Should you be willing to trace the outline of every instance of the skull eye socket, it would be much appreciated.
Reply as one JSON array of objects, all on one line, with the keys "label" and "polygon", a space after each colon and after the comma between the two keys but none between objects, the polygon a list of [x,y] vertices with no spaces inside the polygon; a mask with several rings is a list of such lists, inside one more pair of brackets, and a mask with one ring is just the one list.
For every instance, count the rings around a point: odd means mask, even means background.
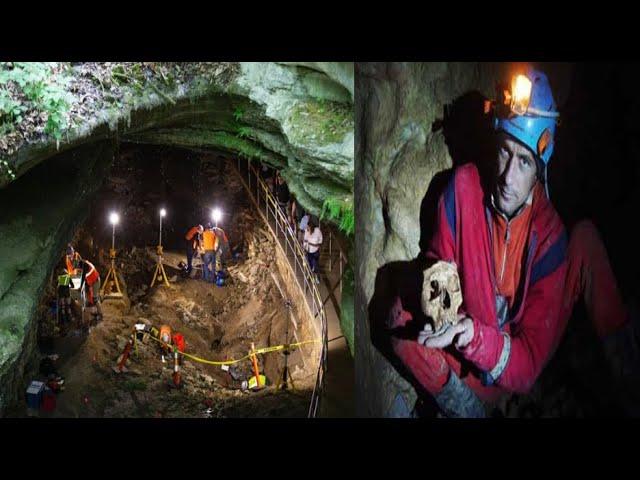
[{"label": "skull eye socket", "polygon": [[438,297],[440,296],[440,288],[439,284],[436,280],[432,280],[430,284],[431,288],[430,302],[431,301],[432,301]]},{"label": "skull eye socket", "polygon": [[442,297],[442,304],[445,309],[449,309],[451,306],[451,298],[448,289],[442,289],[438,281],[432,280],[430,283],[431,290],[430,295],[430,301],[434,301],[440,297]]}]

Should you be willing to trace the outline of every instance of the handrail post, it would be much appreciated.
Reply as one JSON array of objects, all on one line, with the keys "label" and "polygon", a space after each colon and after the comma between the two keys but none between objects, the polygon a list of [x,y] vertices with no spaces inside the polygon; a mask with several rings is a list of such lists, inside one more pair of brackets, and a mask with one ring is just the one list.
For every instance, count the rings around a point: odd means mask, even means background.
[{"label": "handrail post", "polygon": [[332,272],[332,232],[330,229],[329,234],[329,272]]},{"label": "handrail post", "polygon": [[[256,196],[252,199],[261,214],[260,197],[260,189],[264,190],[263,199],[265,203],[265,213],[263,217],[285,256],[290,268],[292,268],[297,285],[303,293],[308,311],[312,313],[314,323],[320,321],[320,328],[322,341],[315,385],[312,394],[308,412],[308,416],[315,417],[318,413],[323,389],[328,356],[328,327],[326,313],[320,292],[316,284],[315,277],[310,271],[306,255],[298,241],[295,228],[291,230],[286,213],[281,208],[267,184],[262,180],[259,172],[252,168],[251,161],[247,159],[247,183],[243,181],[244,176],[241,170],[241,164],[242,158],[237,158],[238,167],[237,172],[250,197],[254,196],[251,187],[251,177],[255,176]],[[270,203],[273,205],[273,226],[269,218]],[[330,237],[329,255],[331,261],[332,253],[332,231]],[[282,230],[283,244],[279,237],[278,230]],[[299,279],[297,269],[300,265],[301,280]],[[292,252],[292,258],[289,260],[289,248]],[[330,261],[330,272],[333,266]],[[340,267],[342,273],[342,262]]]},{"label": "handrail post", "polygon": [[339,261],[340,269],[340,277],[339,284],[340,298],[342,302],[342,291],[343,271],[343,266],[342,251],[340,251]]}]

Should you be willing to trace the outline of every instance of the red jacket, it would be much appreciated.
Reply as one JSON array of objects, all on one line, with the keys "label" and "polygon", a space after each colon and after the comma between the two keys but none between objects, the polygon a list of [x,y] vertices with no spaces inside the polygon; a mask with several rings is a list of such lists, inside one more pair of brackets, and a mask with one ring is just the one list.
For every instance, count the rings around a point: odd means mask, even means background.
[{"label": "red jacket", "polygon": [[469,373],[477,379],[465,380],[483,398],[494,397],[496,388],[523,393],[530,389],[559,342],[562,332],[559,323],[567,264],[566,258],[567,236],[563,224],[551,203],[539,188],[533,200],[530,228],[520,283],[506,322],[501,329],[498,319],[496,301],[497,289],[489,217],[489,199],[483,192],[478,171],[475,165],[467,164],[456,169],[452,179],[439,200],[436,228],[427,252],[427,258],[454,261],[458,267],[463,295],[463,303],[460,309],[472,318],[474,326],[474,337],[467,347],[450,357],[460,355],[477,367],[478,371]]}]

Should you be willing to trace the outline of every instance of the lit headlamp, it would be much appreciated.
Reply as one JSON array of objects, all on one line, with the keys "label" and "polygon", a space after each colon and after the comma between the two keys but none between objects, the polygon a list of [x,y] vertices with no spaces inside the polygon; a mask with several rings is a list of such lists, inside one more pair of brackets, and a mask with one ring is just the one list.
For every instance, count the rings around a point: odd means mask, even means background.
[{"label": "lit headlamp", "polygon": [[510,99],[510,107],[513,112],[518,115],[525,115],[528,110],[531,98],[532,82],[524,75],[517,75],[512,79],[512,83]]},{"label": "lit headlamp", "polygon": [[536,116],[550,118],[557,118],[560,114],[555,111],[544,111],[530,106],[532,91],[532,82],[528,77],[522,74],[518,74],[512,78],[511,91],[504,91],[504,104],[508,105],[513,114],[522,116],[523,115]]},{"label": "lit headlamp", "polygon": [[528,115],[549,118],[555,118],[559,117],[559,112],[555,111],[548,111],[540,110],[530,105],[533,85],[531,81],[526,75],[519,74],[512,77],[511,90],[503,89],[498,91],[499,101],[495,102],[491,101],[485,101],[484,112],[488,113],[495,108],[497,115],[507,117],[511,114],[521,116]]}]

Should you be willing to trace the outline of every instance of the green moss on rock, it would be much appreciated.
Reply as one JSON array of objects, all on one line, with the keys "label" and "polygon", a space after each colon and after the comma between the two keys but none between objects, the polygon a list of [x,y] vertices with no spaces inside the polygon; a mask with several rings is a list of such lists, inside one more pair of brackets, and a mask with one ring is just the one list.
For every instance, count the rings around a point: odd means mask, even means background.
[{"label": "green moss on rock", "polygon": [[320,145],[342,142],[347,134],[353,131],[354,125],[353,109],[351,105],[332,101],[310,100],[298,102],[293,108],[290,119],[291,123],[299,127],[292,130],[292,139],[298,142],[313,140]]}]

